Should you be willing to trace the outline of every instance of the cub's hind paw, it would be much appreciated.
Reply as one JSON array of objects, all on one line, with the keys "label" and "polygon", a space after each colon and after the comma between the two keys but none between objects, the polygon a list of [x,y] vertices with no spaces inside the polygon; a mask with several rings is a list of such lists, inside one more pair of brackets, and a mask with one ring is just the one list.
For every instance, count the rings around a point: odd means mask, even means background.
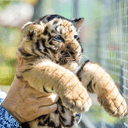
[{"label": "cub's hind paw", "polygon": [[86,90],[84,88],[84,92],[83,90],[82,93],[78,95],[77,93],[73,95],[70,95],[74,93],[70,93],[69,95],[67,95],[63,98],[62,99],[63,104],[71,110],[76,112],[80,112],[79,113],[88,111],[90,107],[92,104],[90,97],[88,95]]},{"label": "cub's hind paw", "polygon": [[101,106],[103,106],[106,111],[107,112],[111,115],[115,117],[122,118],[126,116],[127,114],[127,106],[124,98],[119,94],[118,97],[117,97],[114,99],[109,99],[102,97],[98,97],[98,101],[100,102]]}]

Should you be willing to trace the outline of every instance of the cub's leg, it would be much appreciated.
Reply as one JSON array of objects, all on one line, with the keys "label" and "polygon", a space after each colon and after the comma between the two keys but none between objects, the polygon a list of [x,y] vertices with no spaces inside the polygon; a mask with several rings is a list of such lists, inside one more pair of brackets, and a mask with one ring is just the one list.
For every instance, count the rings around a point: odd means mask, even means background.
[{"label": "cub's leg", "polygon": [[75,74],[67,69],[52,62],[53,61],[46,60],[42,60],[42,62],[35,64],[31,68],[27,69],[25,69],[25,66],[19,67],[16,74],[17,78],[22,78],[22,80],[27,81],[32,87],[41,92],[52,92],[57,93],[60,97],[62,101],[63,104],[68,108],[73,111],[80,112],[88,111],[90,106],[91,106],[91,99],[90,99],[86,90],[81,83]]},{"label": "cub's leg", "polygon": [[79,70],[77,74],[78,76],[81,80],[83,84],[87,89],[89,92],[93,93],[93,92],[97,94],[99,103],[103,106],[106,111],[111,115],[122,118],[123,117],[127,114],[127,106],[125,100],[119,92],[114,82],[108,73],[101,67],[98,64],[90,62],[91,61],[86,61],[84,65],[81,67],[84,69]]}]

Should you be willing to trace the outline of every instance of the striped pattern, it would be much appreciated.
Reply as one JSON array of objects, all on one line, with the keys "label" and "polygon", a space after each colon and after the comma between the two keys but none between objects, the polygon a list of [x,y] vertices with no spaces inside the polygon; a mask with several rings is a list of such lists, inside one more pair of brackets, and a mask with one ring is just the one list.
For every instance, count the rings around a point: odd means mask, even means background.
[{"label": "striped pattern", "polygon": [[[58,15],[47,15],[43,17],[38,19],[33,22],[28,23],[22,27],[22,32],[24,39],[24,40],[18,49],[17,54],[19,56],[24,59],[26,63],[25,62],[24,68],[22,68],[16,73],[16,77],[21,80],[24,80],[24,74],[33,70],[34,66],[37,62],[40,63],[45,59],[49,59],[58,64],[64,66],[68,64],[69,62],[71,63],[80,60],[81,56],[83,50],[80,41],[79,36],[77,32],[75,26],[74,22],[75,23],[79,22],[81,19],[70,20]],[[63,127],[77,128],[76,123],[76,117],[80,114],[76,114],[67,108],[65,108],[62,104],[60,99],[58,102],[58,109],[53,113],[48,115],[44,115],[36,119],[35,122],[34,128],[36,124],[36,128],[65,128]],[[22,124],[22,128],[33,128],[33,122],[28,123],[28,122]],[[48,93],[49,91],[47,90],[46,85],[42,84],[42,88],[44,92]],[[51,90],[54,90],[54,87],[52,87]]]},{"label": "striped pattern", "polygon": [[[44,92],[49,93],[52,89],[52,92],[57,91],[62,99],[63,103],[62,104],[61,99],[57,102],[58,108],[55,112],[50,114],[41,116],[33,121],[22,124],[23,128],[29,127],[32,128],[64,128],[68,127],[73,128],[77,128],[76,113],[71,111],[73,108],[77,107],[77,100],[81,98],[83,100],[77,110],[78,111],[86,109],[86,112],[91,105],[91,101],[86,92],[86,89],[93,94],[95,92],[98,96],[99,103],[103,106],[106,111],[114,116],[118,117],[122,117],[126,115],[127,111],[126,104],[124,98],[120,94],[111,78],[107,72],[101,68],[98,64],[93,63],[88,60],[84,61],[79,67],[78,64],[80,59],[83,51],[80,41],[78,32],[81,25],[83,21],[83,18],[73,19],[75,20],[70,20],[58,15],[47,15],[32,22],[30,22],[23,26],[22,31],[23,37],[23,41],[19,48],[17,52],[19,65],[23,64],[20,69],[16,73],[16,77],[20,80],[26,80],[25,74],[28,73],[28,78],[31,74],[33,70],[35,76],[37,75],[34,69],[37,65],[45,70],[45,72],[41,74],[41,80],[48,77],[49,78],[47,82],[42,81],[40,87]],[[55,81],[60,81],[64,75],[65,80],[66,82],[63,86],[64,90],[59,90],[58,87],[51,85],[49,89],[47,86],[51,82],[52,76],[51,74],[60,73],[58,70],[59,69],[63,70],[62,65],[66,71],[60,77],[54,78],[58,79]],[[68,101],[66,96],[70,95],[68,94],[73,94],[73,105]],[[45,60],[49,61],[53,67],[48,68],[48,64],[42,66],[42,64]],[[73,86],[68,85],[68,90],[66,91],[68,83],[73,79]],[[39,79],[36,76],[35,85],[38,86]],[[43,74],[48,73],[46,72],[50,73],[50,77]],[[67,105],[70,109],[66,108],[63,104]],[[60,68],[55,68],[56,65],[62,67]],[[85,89],[81,84],[81,83],[87,88]],[[73,91],[76,87],[75,93],[74,95]],[[58,91],[63,91],[64,95]],[[116,103],[120,101],[120,106]],[[68,75],[70,73],[69,70],[70,70],[72,74]],[[77,75],[79,79],[78,81],[76,75]],[[69,76],[69,81],[68,79],[66,76]],[[33,81],[33,76],[31,81],[28,82]],[[78,83],[80,83],[78,87]],[[40,68],[37,69],[40,70]]]}]

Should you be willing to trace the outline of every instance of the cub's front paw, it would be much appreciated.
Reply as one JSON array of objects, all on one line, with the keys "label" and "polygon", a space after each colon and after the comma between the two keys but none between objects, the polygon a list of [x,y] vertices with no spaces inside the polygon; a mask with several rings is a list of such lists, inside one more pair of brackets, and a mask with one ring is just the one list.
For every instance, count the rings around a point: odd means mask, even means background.
[{"label": "cub's front paw", "polygon": [[110,98],[107,98],[103,96],[99,96],[98,99],[98,100],[101,105],[102,106],[103,106],[106,111],[107,112],[111,115],[115,117],[123,118],[123,117],[127,115],[127,106],[125,100],[121,95],[122,94],[118,94],[116,98],[113,98],[115,99],[108,97]]},{"label": "cub's front paw", "polygon": [[67,94],[64,96],[63,96],[62,100],[63,104],[71,110],[76,112],[80,112],[79,113],[88,111],[90,107],[92,104],[90,97],[89,97],[87,92],[86,89],[83,88],[82,91],[79,89],[73,93],[72,91]]}]

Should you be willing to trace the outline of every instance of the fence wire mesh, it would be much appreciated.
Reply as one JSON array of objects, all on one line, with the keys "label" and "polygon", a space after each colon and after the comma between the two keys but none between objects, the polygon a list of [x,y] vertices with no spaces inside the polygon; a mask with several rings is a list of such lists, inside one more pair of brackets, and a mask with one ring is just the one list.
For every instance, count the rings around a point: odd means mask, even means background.
[{"label": "fence wire mesh", "polygon": [[[104,7],[104,11],[105,11],[101,18],[101,22],[95,22],[94,31],[92,38],[89,42],[84,44],[84,47],[85,51],[84,56],[89,59],[100,64],[101,66],[105,68],[107,72],[111,75],[123,96],[124,96],[128,105],[128,0],[96,0],[101,2],[102,3]],[[79,11],[80,15],[82,12],[86,13],[85,19],[90,16],[91,9],[89,10],[88,11],[88,16],[84,9],[84,3],[88,4],[88,0],[79,0],[79,3],[75,4],[72,4],[76,1],[78,2],[78,0],[73,0],[72,1],[68,0],[55,0],[51,2],[51,3],[53,7],[54,13],[57,13],[61,15],[66,15],[66,17],[72,17],[73,11],[73,9],[72,9],[74,5],[79,7],[76,11],[74,7],[74,17],[78,17],[79,16],[75,14]],[[104,109],[103,112],[103,116],[101,120],[100,121],[100,125],[98,126],[91,124],[92,120],[93,119],[87,118],[86,113],[85,114],[82,118],[87,125],[87,122],[89,127],[87,128],[128,128],[128,116],[124,119],[122,120],[122,124],[118,127],[117,125],[115,126],[106,126],[105,115]],[[42,8],[36,7],[40,9],[35,11],[39,11],[37,17],[35,18],[39,18],[39,12],[42,17],[42,13],[48,13],[49,9],[46,9],[48,8],[46,5],[47,5],[49,1],[45,0],[38,0],[41,2],[40,7],[44,4],[45,4],[46,7],[42,12],[41,9]],[[83,128],[87,127],[88,126],[83,125],[80,127]],[[64,10],[64,6],[66,6],[66,11]],[[90,7],[90,8],[94,8],[92,7],[94,6]],[[91,116],[95,116],[94,114]]]},{"label": "fence wire mesh", "polygon": [[[85,53],[89,58],[95,62],[97,62],[105,68],[110,74],[114,80],[117,86],[119,87],[120,91],[125,98],[128,105],[128,1],[126,0],[102,0],[103,3],[106,11],[104,15],[101,18],[101,22],[99,23],[95,23],[95,31],[92,38],[91,42],[85,44]],[[128,117],[126,117],[126,118],[122,120],[122,128],[128,128]],[[101,128],[103,126],[102,124]]]}]

